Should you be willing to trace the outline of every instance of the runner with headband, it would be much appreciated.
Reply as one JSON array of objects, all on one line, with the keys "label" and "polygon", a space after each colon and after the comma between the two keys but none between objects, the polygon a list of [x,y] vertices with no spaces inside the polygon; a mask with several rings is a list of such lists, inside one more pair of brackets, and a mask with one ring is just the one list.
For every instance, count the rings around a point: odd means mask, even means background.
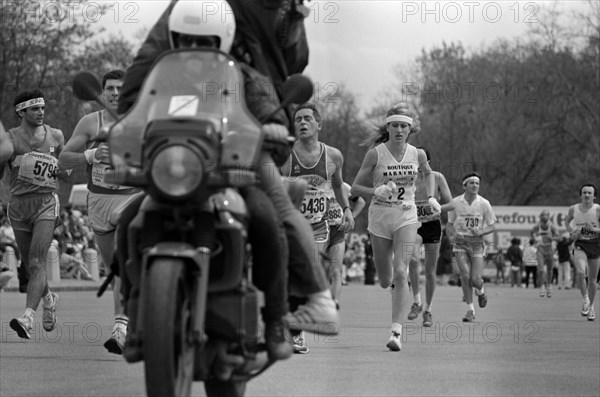
[{"label": "runner with headband", "polygon": [[17,245],[22,254],[22,266],[26,266],[30,275],[27,293],[25,313],[20,317],[14,318],[10,321],[10,326],[21,338],[30,339],[34,316],[41,300],[43,300],[43,312],[42,319],[44,331],[53,331],[56,324],[56,310],[59,299],[58,294],[51,292],[48,287],[46,269],[47,254],[59,216],[59,201],[56,193],[57,189],[58,156],[64,145],[64,138],[61,131],[44,124],[45,100],[42,92],[36,90],[20,93],[14,101],[16,114],[21,120],[20,126],[7,131],[14,148],[14,152],[8,163],[10,174],[10,191],[11,195],[8,206],[8,218],[14,231]]},{"label": "runner with headband", "polygon": [[452,210],[448,213],[448,232],[451,239],[454,243],[454,250],[461,277],[463,296],[468,307],[467,314],[463,318],[463,322],[471,322],[475,320],[475,311],[473,301],[473,288],[477,294],[479,307],[484,308],[487,304],[487,297],[485,293],[482,275],[484,264],[485,246],[483,236],[492,233],[495,229],[496,218],[489,201],[478,194],[480,185],[480,176],[476,173],[472,173],[465,176],[462,183],[465,193],[453,199],[451,203]]},{"label": "runner with headband", "polygon": [[408,258],[417,248],[417,231],[420,226],[415,203],[415,185],[420,167],[423,171],[426,185],[427,202],[435,213],[440,212],[440,206],[434,195],[434,175],[428,163],[425,152],[407,143],[408,136],[420,132],[420,124],[416,113],[410,110],[405,103],[394,106],[386,114],[385,124],[363,142],[370,147],[365,157],[351,189],[352,194],[371,200],[368,215],[368,226],[379,282],[382,288],[391,288],[392,296],[392,315],[391,334],[385,346],[392,351],[401,351],[402,322],[408,295]]}]

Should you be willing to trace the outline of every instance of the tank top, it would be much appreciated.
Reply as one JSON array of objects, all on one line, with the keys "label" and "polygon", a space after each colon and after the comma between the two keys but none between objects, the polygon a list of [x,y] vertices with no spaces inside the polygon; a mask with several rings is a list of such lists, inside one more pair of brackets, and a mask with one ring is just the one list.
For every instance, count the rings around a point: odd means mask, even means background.
[{"label": "tank top", "polygon": [[[87,167],[88,181],[87,187],[90,192],[102,194],[116,194],[120,195],[133,194],[141,189],[116,185],[105,182],[105,175],[107,170],[112,169],[112,165],[101,162],[94,158],[93,164],[89,164]],[[94,138],[98,135],[104,123],[102,111],[96,111],[98,123],[97,129]],[[97,149],[102,142],[94,141],[89,143],[86,149]]]},{"label": "tank top", "polygon": [[311,166],[307,166],[301,163],[296,153],[292,148],[290,166],[290,177],[305,179],[309,185],[305,193],[301,207],[301,211],[307,220],[312,224],[327,220],[328,200],[328,192],[332,190],[331,185],[331,177],[334,171],[328,167],[329,162],[326,148],[324,144],[320,142],[320,152],[319,157],[315,164]]},{"label": "tank top", "polygon": [[580,203],[574,206],[573,224],[575,225],[576,230],[580,230],[580,235],[579,240],[592,241],[600,241],[600,233],[592,231],[584,226],[587,223],[589,223],[595,227],[599,227],[597,215],[597,210],[600,205],[595,203],[594,203],[588,211],[584,212],[580,210]]},{"label": "tank top", "polygon": [[39,143],[32,144],[21,126],[9,130],[8,133],[13,143],[14,149],[13,158],[9,161],[10,179],[10,191],[12,196],[17,196],[29,194],[44,194],[56,192],[58,185],[56,174],[58,170],[58,152],[61,142],[57,132],[50,126],[43,124],[44,136],[43,140]]},{"label": "tank top", "polygon": [[408,143],[403,157],[401,161],[397,161],[387,148],[385,144],[380,144],[375,147],[378,157],[377,163],[373,171],[373,186],[376,187],[382,184],[387,184],[390,180],[396,184],[397,188],[392,197],[385,200],[381,200],[374,196],[371,205],[379,205],[408,208],[415,204],[415,182],[417,179],[419,165],[417,148]]},{"label": "tank top", "polygon": [[[428,196],[426,186],[426,181],[424,177],[422,178],[420,173],[415,183],[415,204],[417,208],[417,212],[418,220],[422,223],[424,223],[441,219],[441,215],[439,211],[435,213],[428,202]],[[439,201],[439,197],[437,181],[433,184],[435,189],[434,197]],[[436,179],[438,175],[434,173]]]},{"label": "tank top", "polygon": [[537,235],[539,238],[537,245],[537,248],[542,252],[546,254],[552,253],[552,239],[553,235],[552,230],[552,225],[549,221],[544,227],[541,223],[538,223]]}]

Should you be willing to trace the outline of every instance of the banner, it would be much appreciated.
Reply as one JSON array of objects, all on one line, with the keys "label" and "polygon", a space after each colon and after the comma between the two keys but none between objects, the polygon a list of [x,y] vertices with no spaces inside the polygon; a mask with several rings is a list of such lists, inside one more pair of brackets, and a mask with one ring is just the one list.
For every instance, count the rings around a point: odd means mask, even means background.
[{"label": "banner", "polygon": [[[498,248],[505,250],[510,246],[510,241],[515,237],[521,239],[521,246],[527,246],[530,238],[530,231],[539,221],[540,214],[543,210],[547,210],[550,215],[550,221],[556,228],[560,235],[566,232],[565,220],[568,212],[569,206],[492,206],[497,219],[495,232],[485,236],[487,251],[488,254],[495,254]],[[348,241],[350,245],[357,243],[362,245],[369,236],[366,234],[353,232],[349,234]]]}]

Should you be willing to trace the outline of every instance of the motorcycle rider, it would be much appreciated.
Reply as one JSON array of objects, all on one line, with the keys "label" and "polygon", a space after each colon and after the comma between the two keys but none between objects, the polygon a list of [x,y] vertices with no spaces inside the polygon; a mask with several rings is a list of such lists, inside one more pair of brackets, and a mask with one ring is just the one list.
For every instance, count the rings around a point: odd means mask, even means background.
[{"label": "motorcycle rider", "polygon": [[[244,67],[247,105],[252,114],[264,123],[263,129],[268,139],[283,141],[288,135],[289,118],[285,111],[273,112],[278,108],[281,84],[290,74],[302,71],[307,64],[308,54],[303,22],[302,1],[296,0],[272,1],[249,5],[240,0],[231,0],[227,2],[202,1],[188,2],[173,0],[151,31],[127,72],[121,94],[118,112],[123,113],[134,103],[142,83],[151,65],[159,54],[177,44],[173,39],[179,33],[169,28],[169,18],[179,10],[187,9],[182,15],[192,16],[187,21],[199,20],[203,22],[194,26],[197,30],[210,26],[211,15],[206,11],[219,4],[223,5],[214,24],[223,26],[233,10],[236,27],[232,38],[219,36],[220,48],[226,40],[231,46],[230,53],[241,62]],[[314,242],[311,228],[291,201],[282,183],[278,169],[270,154],[265,151],[261,157],[261,179],[262,187],[272,201],[284,224],[289,246],[290,295],[303,296],[308,301],[286,317],[290,327],[335,335],[338,331],[338,314],[320,260],[313,249]],[[256,243],[260,250],[268,250],[272,242],[263,240]],[[274,86],[278,95],[273,95],[264,89]],[[197,31],[196,36],[214,35]],[[279,148],[288,149],[287,145],[281,144]],[[278,157],[285,160],[287,153]]]}]

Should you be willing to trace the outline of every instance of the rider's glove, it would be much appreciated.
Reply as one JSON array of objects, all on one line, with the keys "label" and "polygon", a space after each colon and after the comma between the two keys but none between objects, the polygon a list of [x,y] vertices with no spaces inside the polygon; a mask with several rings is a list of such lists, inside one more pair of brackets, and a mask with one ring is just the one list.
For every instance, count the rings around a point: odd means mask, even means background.
[{"label": "rider's glove", "polygon": [[291,148],[288,140],[289,134],[288,130],[285,126],[278,124],[271,123],[263,125],[262,130],[265,136],[263,147],[265,151],[269,152],[273,160],[278,167],[282,166],[287,160],[291,152]]}]

